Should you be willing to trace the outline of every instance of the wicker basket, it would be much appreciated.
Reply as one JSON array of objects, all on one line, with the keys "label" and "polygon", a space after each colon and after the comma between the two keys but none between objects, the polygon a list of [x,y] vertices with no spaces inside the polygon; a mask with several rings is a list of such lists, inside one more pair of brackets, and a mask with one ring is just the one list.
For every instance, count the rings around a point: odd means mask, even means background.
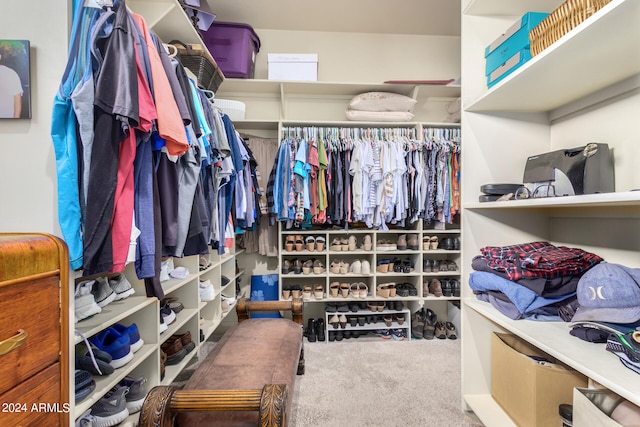
[{"label": "wicker basket", "polygon": [[540,53],[564,35],[595,13],[612,0],[567,0],[557,8],[547,17],[531,30],[529,34],[531,55],[534,56]]},{"label": "wicker basket", "polygon": [[216,91],[224,79],[223,75],[211,58],[210,54],[200,45],[188,45],[175,40],[170,43],[177,48],[178,54],[182,65],[194,73],[197,78],[198,86],[207,90]]}]

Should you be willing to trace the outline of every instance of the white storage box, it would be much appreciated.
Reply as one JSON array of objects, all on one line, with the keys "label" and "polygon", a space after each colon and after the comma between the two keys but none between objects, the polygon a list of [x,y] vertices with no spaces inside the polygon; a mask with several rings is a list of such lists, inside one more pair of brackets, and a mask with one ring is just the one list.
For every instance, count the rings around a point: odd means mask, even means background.
[{"label": "white storage box", "polygon": [[237,120],[244,120],[245,116],[245,112],[246,106],[244,102],[232,100],[224,99],[214,98],[214,105],[221,109],[232,121]]},{"label": "white storage box", "polygon": [[268,80],[284,80],[307,81],[317,81],[318,54],[268,54]]}]

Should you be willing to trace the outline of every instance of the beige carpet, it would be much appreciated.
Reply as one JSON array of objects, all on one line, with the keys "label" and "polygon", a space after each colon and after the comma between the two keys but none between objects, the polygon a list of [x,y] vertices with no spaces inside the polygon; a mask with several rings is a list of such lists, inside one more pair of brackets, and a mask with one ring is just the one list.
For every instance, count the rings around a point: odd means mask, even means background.
[{"label": "beige carpet", "polygon": [[[296,379],[290,427],[426,427],[477,427],[483,425],[461,411],[460,340],[420,340],[402,341],[384,340],[371,336],[337,342],[305,342],[306,373]],[[197,366],[197,362],[183,371],[173,385],[184,385]],[[205,345],[205,353],[216,344],[208,341]]]},{"label": "beige carpet", "polygon": [[305,343],[306,374],[298,377],[294,391],[291,427],[393,426],[404,427],[420,427],[429,426],[442,427],[481,426],[461,410],[460,340],[415,340],[399,342],[372,337],[363,337],[339,342]]}]

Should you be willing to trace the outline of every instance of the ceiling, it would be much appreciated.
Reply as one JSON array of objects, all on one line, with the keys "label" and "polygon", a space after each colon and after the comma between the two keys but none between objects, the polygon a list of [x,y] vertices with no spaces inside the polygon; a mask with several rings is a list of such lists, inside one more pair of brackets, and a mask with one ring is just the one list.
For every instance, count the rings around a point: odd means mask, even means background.
[{"label": "ceiling", "polygon": [[216,15],[216,20],[248,24],[257,29],[278,29],[282,30],[404,34],[460,36],[461,5],[459,0],[284,0],[209,0],[209,6]]}]

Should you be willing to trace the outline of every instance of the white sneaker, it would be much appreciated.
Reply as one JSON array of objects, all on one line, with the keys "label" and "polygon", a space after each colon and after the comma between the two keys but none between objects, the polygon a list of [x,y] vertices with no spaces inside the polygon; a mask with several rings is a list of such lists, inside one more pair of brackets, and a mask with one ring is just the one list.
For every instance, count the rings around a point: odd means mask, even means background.
[{"label": "white sneaker", "polygon": [[116,301],[124,299],[136,293],[135,291],[130,283],[123,274],[120,274],[109,280],[109,285],[115,294],[116,295],[115,300]]},{"label": "white sneaker", "polygon": [[350,269],[350,273],[359,274],[361,274],[361,261],[359,260],[355,260],[351,265]]},{"label": "white sneaker", "polygon": [[232,305],[236,302],[236,298],[234,297],[229,297],[222,295],[221,294],[221,299],[225,301],[230,305]]},{"label": "white sneaker", "polygon": [[215,297],[215,291],[213,286],[208,279],[207,281],[201,282],[199,284],[199,292],[200,300],[204,302],[208,301],[212,301]]},{"label": "white sneaker", "polygon": [[369,261],[365,259],[364,258],[361,262],[361,274],[363,274],[367,275],[371,273],[371,269]]},{"label": "white sneaker", "polygon": [[79,321],[99,313],[102,311],[101,307],[96,303],[95,298],[91,291],[95,282],[93,279],[88,281],[82,282],[76,286],[74,300],[75,318],[75,322]]},{"label": "white sneaker", "polygon": [[111,288],[106,277],[100,277],[95,279],[92,290],[93,295],[97,304],[102,308],[112,302],[116,299],[116,295]]}]

